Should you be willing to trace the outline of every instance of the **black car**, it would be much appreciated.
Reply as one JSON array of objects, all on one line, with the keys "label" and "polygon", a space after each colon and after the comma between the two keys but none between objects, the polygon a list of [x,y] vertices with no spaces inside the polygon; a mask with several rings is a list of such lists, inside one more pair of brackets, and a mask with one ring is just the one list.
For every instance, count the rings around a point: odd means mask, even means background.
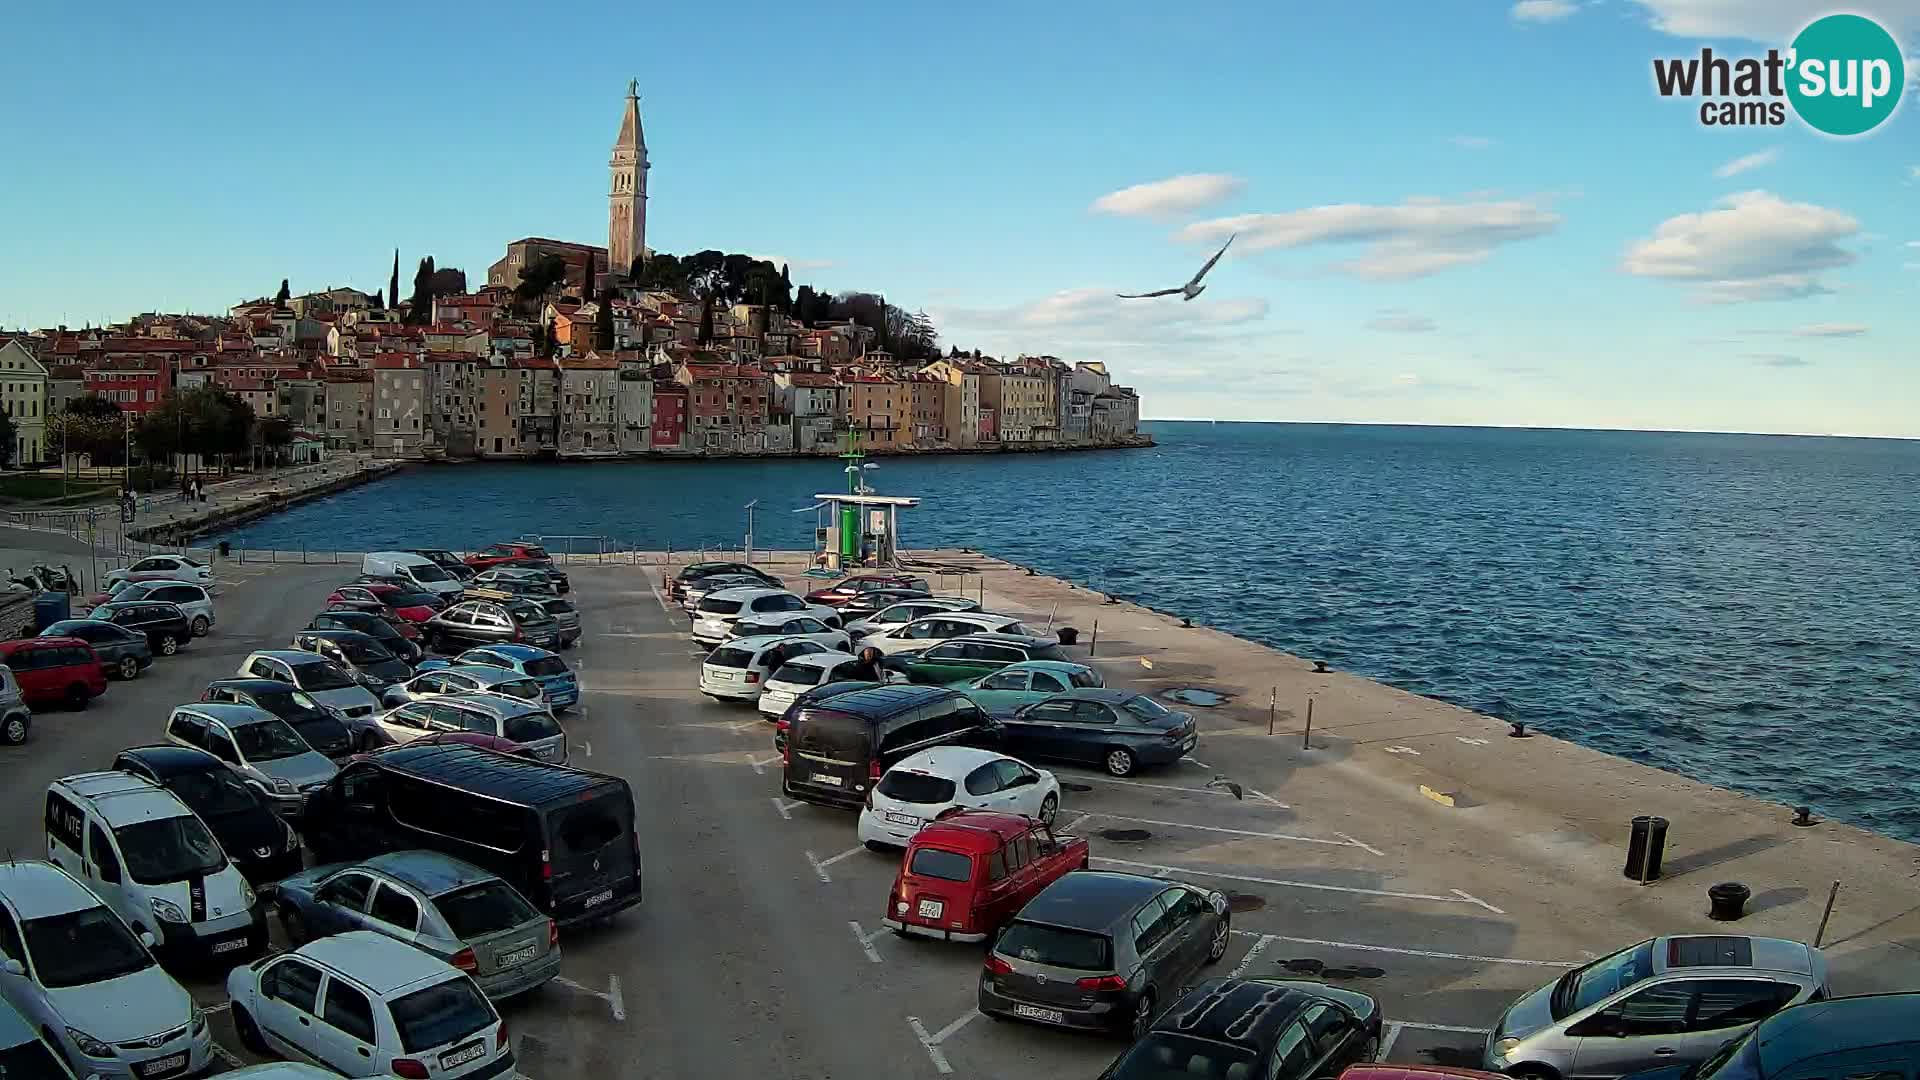
[{"label": "black car", "polygon": [[143,600],[107,603],[94,610],[94,617],[142,634],[146,637],[153,652],[163,656],[172,656],[193,638],[190,619],[177,604]]},{"label": "black car", "polygon": [[197,749],[168,744],[124,749],[114,759],[111,769],[141,777],[168,789],[200,817],[241,872],[253,884],[277,880],[304,869],[299,838],[234,771],[211,754]]},{"label": "black car", "polygon": [[51,624],[37,636],[44,637],[74,637],[88,642],[99,657],[109,676],[124,679],[133,679],[154,662],[152,648],[145,635],[110,622],[92,619],[68,619]]},{"label": "black car", "polygon": [[413,669],[375,637],[355,630],[302,630],[293,635],[292,648],[317,653],[331,660],[357,682],[378,694],[387,687],[412,677]]},{"label": "black car", "polygon": [[536,570],[543,574],[556,593],[563,594],[570,592],[570,578],[550,561],[520,558],[502,560],[491,565],[486,569],[493,570],[504,569],[527,570]]},{"label": "black car", "polygon": [[456,580],[463,581],[471,580],[479,572],[473,567],[469,566],[450,551],[442,549],[406,549],[408,553],[420,556],[432,562],[453,576]]},{"label": "black car", "polygon": [[776,725],[774,751],[784,753],[786,747],[787,735],[791,721],[798,711],[812,704],[855,691],[868,689],[884,685],[877,682],[857,680],[838,680],[813,687],[801,693],[787,709]]},{"label": "black car", "polygon": [[371,718],[360,719],[340,717],[304,692],[278,680],[248,677],[235,677],[213,681],[204,691],[201,701],[252,705],[284,719],[315,750],[338,763],[365,749],[383,744],[373,733],[379,730]]},{"label": "black car", "polygon": [[718,574],[739,574],[756,578],[773,588],[786,588],[782,581],[748,564],[733,562],[710,561],[690,563],[668,582],[669,599],[677,600],[683,595],[687,586],[695,581]]},{"label": "black car", "polygon": [[867,790],[898,760],[917,751],[947,744],[990,744],[998,740],[997,725],[966,695],[950,688],[904,685],[876,685],[811,703],[787,714],[790,752],[783,771],[783,790],[788,798],[858,811],[865,802]]},{"label": "black car", "polygon": [[1002,722],[1005,752],[1018,756],[1099,765],[1116,778],[1131,775],[1142,765],[1168,765],[1190,752],[1197,744],[1197,730],[1191,715],[1166,709],[1149,695],[1130,690],[1106,688],[1075,688],[1023,707]]},{"label": "black car", "polygon": [[1372,1063],[1379,1048],[1383,1023],[1377,1001],[1365,994],[1305,981],[1213,978],[1196,985],[1161,1015],[1148,1031],[1102,1073],[1099,1080],[1156,1080],[1166,1076],[1260,1077],[1272,1080],[1308,1080],[1339,1075],[1349,1065]]},{"label": "black car", "polygon": [[370,612],[346,610],[336,611],[329,610],[318,613],[310,621],[305,630],[344,630],[357,631],[374,638],[400,659],[410,664],[416,663],[424,657],[424,650],[402,634],[389,619]]}]

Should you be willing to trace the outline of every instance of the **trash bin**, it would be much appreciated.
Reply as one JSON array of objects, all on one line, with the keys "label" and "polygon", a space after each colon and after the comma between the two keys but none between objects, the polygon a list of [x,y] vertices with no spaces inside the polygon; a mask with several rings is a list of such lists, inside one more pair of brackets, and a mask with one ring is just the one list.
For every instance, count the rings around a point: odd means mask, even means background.
[{"label": "trash bin", "polygon": [[64,591],[50,591],[40,593],[34,600],[34,616],[36,632],[42,631],[54,623],[71,618],[71,595]]},{"label": "trash bin", "polygon": [[1072,646],[1077,644],[1078,632],[1076,628],[1068,627],[1057,628],[1056,635],[1061,646]]},{"label": "trash bin", "polygon": [[1626,862],[1623,873],[1627,878],[1637,881],[1653,881],[1660,877],[1665,843],[1669,822],[1662,817],[1636,816],[1632,821]]},{"label": "trash bin", "polygon": [[1752,891],[1742,883],[1730,882],[1713,885],[1708,891],[1710,903],[1709,917],[1718,921],[1736,921],[1744,915],[1744,906],[1750,897]]},{"label": "trash bin", "polygon": [[218,553],[221,558],[226,558],[230,556],[230,542],[222,540],[218,544]]}]

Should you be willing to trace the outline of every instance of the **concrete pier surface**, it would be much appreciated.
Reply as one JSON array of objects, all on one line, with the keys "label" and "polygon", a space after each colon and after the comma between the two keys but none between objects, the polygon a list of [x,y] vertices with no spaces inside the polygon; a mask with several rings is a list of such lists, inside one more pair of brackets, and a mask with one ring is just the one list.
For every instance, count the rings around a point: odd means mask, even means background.
[{"label": "concrete pier surface", "polygon": [[[917,552],[914,557],[968,574],[926,572],[939,590],[984,596],[987,606],[1081,631],[1069,654],[1099,666],[1112,686],[1214,689],[1230,701],[1194,712],[1203,734],[1191,760],[1124,779],[1039,761],[1063,780],[1062,830],[1090,837],[1096,866],[1190,880],[1233,896],[1235,938],[1217,972],[1318,980],[1375,995],[1387,1020],[1386,1060],[1475,1065],[1488,1029],[1508,1002],[1587,959],[1661,933],[1761,933],[1812,940],[1833,881],[1843,882],[1825,937],[1838,994],[1920,986],[1920,849],[1833,824],[1793,827],[1790,811],[1596,753],[1546,735],[1509,739],[1505,724],[1338,673],[1315,674],[1310,663],[968,552]],[[627,553],[569,565],[586,637],[566,655],[583,679],[583,704],[563,717],[574,765],[627,777],[634,789],[648,892],[641,906],[563,937],[563,979],[505,1007],[525,1077],[1067,1077],[1096,1075],[1122,1048],[1115,1042],[982,1019],[974,1009],[981,949],[894,937],[879,924],[898,859],[859,846],[852,815],[785,801],[770,726],[753,710],[703,698],[685,615],[663,603],[658,586],[686,557]],[[106,764],[120,747],[159,740],[167,709],[233,669],[251,648],[281,647],[356,566],[220,562],[216,631],[80,712],[39,712],[28,744],[0,749],[0,813],[19,855],[43,853],[42,802],[48,780]],[[1672,821],[1663,878],[1644,887],[1621,876],[1629,818],[1654,813]],[[1731,924],[1707,919],[1707,887],[1740,880],[1754,891],[1747,917]],[[252,1062],[219,1011],[214,1030],[229,1064]],[[803,589],[804,555],[755,559]],[[219,1009],[226,998],[216,977],[188,980],[200,1001]],[[1315,700],[1310,750],[1301,747],[1307,697]],[[1207,785],[1222,774],[1243,786],[1244,799]],[[1276,687],[1275,734],[1268,735],[1267,696]]]}]

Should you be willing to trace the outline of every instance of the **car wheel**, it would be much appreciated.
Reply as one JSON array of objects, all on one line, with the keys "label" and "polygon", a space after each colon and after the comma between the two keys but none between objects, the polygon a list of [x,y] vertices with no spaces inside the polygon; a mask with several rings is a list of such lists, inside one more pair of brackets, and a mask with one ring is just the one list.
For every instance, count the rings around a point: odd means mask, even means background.
[{"label": "car wheel", "polygon": [[1131,1027],[1128,1033],[1133,1040],[1137,1041],[1147,1033],[1151,1026],[1155,1015],[1154,1008],[1154,995],[1151,989],[1143,991],[1137,1001],[1131,1021]]},{"label": "car wheel", "polygon": [[87,688],[84,684],[75,683],[69,687],[66,696],[68,705],[75,710],[84,710],[90,698]]},{"label": "car wheel", "polygon": [[132,656],[121,657],[118,666],[119,673],[122,679],[129,680],[137,678],[140,672],[140,666],[137,658]]},{"label": "car wheel", "polygon": [[5,719],[4,723],[0,723],[0,742],[9,745],[21,745],[26,741],[29,727],[28,719],[25,715],[16,714]]},{"label": "car wheel", "polygon": [[1051,827],[1057,815],[1059,802],[1057,795],[1050,793],[1044,798],[1040,807],[1039,820]]},{"label": "car wheel", "polygon": [[263,1056],[269,1055],[271,1051],[261,1034],[256,1023],[245,1008],[236,1003],[231,1009],[237,1034],[244,1047],[252,1053]]},{"label": "car wheel", "polygon": [[1117,777],[1125,777],[1132,774],[1136,767],[1136,758],[1132,751],[1124,747],[1114,747],[1109,749],[1103,759],[1103,765],[1108,773]]},{"label": "car wheel", "polygon": [[[1207,963],[1217,963],[1223,958],[1227,950],[1230,933],[1230,928],[1227,922],[1223,919],[1215,930],[1207,958]],[[1373,1057],[1367,1056],[1361,1060],[1371,1061]]]},{"label": "car wheel", "polygon": [[203,637],[207,635],[210,629],[210,621],[204,616],[196,616],[192,621],[190,629],[193,636],[198,637]]},{"label": "car wheel", "polygon": [[1536,1065],[1523,1065],[1510,1070],[1507,1074],[1518,1080],[1559,1080],[1558,1074],[1542,1066]]},{"label": "car wheel", "polygon": [[161,636],[157,647],[161,655],[171,656],[176,654],[179,649],[179,641],[173,634],[166,634]]}]

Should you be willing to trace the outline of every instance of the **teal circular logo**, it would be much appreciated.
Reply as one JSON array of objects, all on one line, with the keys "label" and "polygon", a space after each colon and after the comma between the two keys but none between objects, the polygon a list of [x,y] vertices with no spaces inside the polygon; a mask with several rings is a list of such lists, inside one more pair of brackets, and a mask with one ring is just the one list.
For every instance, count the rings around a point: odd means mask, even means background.
[{"label": "teal circular logo", "polygon": [[1875,128],[1893,114],[1905,90],[1906,75],[1902,51],[1892,35],[1873,20],[1855,14],[1834,14],[1817,19],[1800,31],[1791,44],[1787,92],[1794,110],[1806,123],[1820,132],[1841,137],[1861,135]]}]

